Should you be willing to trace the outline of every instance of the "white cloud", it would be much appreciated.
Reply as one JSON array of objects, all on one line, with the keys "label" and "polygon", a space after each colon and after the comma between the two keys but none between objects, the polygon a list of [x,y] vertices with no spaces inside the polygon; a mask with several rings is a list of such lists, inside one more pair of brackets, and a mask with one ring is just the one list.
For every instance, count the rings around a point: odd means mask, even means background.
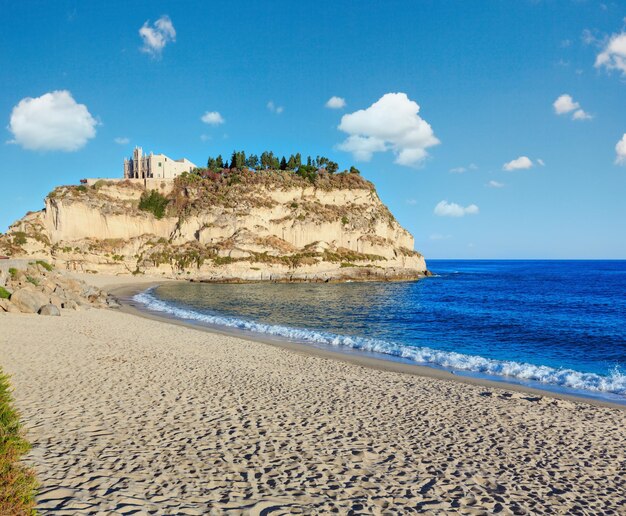
[{"label": "white cloud", "polygon": [[336,96],[332,96],[326,103],[325,105],[327,108],[334,109],[340,109],[345,107],[346,106],[346,102],[344,98]]},{"label": "white cloud", "polygon": [[499,182],[494,180],[490,180],[487,184],[488,187],[493,188],[502,188],[505,186],[504,183]]},{"label": "white cloud", "polygon": [[357,161],[370,161],[374,152],[383,152],[388,150],[384,141],[374,138],[370,138],[358,135],[351,135],[342,143],[337,147],[341,150],[352,153],[354,157]]},{"label": "white cloud", "polygon": [[451,238],[451,235],[433,234],[432,233],[429,237],[429,239],[433,241],[444,240]]},{"label": "white cloud", "polygon": [[143,41],[143,45],[141,51],[149,54],[156,58],[160,56],[164,48],[168,43],[176,41],[176,32],[171,20],[167,15],[162,15],[151,27],[148,20],[138,31]]},{"label": "white cloud", "polygon": [[430,125],[418,115],[420,107],[417,103],[409,99],[405,93],[387,93],[376,102],[366,109],[344,115],[338,128],[349,135],[345,141],[338,146],[340,150],[351,152],[358,161],[369,161],[375,152],[391,151],[396,155],[395,163],[406,166],[418,166],[428,155],[426,149],[440,143],[434,134]]},{"label": "white cloud", "polygon": [[538,159],[536,160],[539,165],[543,167],[544,165],[545,167],[545,163],[542,159]]},{"label": "white cloud", "polygon": [[217,111],[211,112],[208,111],[201,117],[201,121],[207,124],[212,125],[219,125],[224,123],[225,121],[221,114]]},{"label": "white cloud", "polygon": [[470,165],[466,167],[464,166],[456,167],[449,170],[450,173],[464,173],[468,171],[469,170],[475,170],[479,168],[473,163],[470,164]]},{"label": "white cloud", "polygon": [[278,106],[274,103],[275,102],[270,100],[267,104],[267,107],[270,112],[277,114],[281,114],[284,110],[283,106]]},{"label": "white cloud", "polygon": [[454,203],[449,203],[445,199],[437,204],[434,210],[434,214],[438,216],[458,217],[462,217],[466,215],[474,215],[479,213],[479,209],[477,205],[473,204],[464,207],[458,204]]},{"label": "white cloud", "polygon": [[205,134],[201,134],[200,136],[200,140],[204,142],[211,140],[213,138],[209,135]]},{"label": "white cloud", "polygon": [[581,109],[577,109],[572,116],[573,121],[574,120],[587,120],[592,118],[592,116]]},{"label": "white cloud", "polygon": [[9,143],[16,143],[29,150],[49,150],[76,151],[85,145],[89,139],[95,137],[97,121],[93,118],[85,105],[76,103],[69,91],[65,90],[49,92],[37,98],[24,98],[13,108],[8,128],[15,138]]},{"label": "white cloud", "polygon": [[625,132],[621,140],[619,140],[615,147],[616,153],[616,164],[626,164],[626,134]]},{"label": "white cloud", "polygon": [[410,205],[412,206],[417,205],[417,200],[411,198],[406,200],[406,204]]},{"label": "white cloud", "polygon": [[503,170],[510,171],[514,170],[527,169],[533,167],[533,162],[526,156],[521,156],[503,165]]},{"label": "white cloud", "polygon": [[117,137],[113,139],[115,143],[121,145],[127,145],[130,141],[130,139],[126,137]]},{"label": "white cloud", "polygon": [[622,32],[617,34],[613,34],[609,39],[602,51],[596,56],[595,67],[598,68],[603,67],[610,71],[613,70],[617,70],[621,72],[623,76],[626,76],[626,32]]},{"label": "white cloud", "polygon": [[574,102],[572,97],[568,94],[563,94],[557,98],[553,104],[554,109],[556,114],[560,115],[568,113],[574,110],[579,108],[579,102]]},{"label": "white cloud", "polygon": [[556,99],[553,104],[554,110],[557,115],[564,115],[573,112],[572,117],[573,120],[587,120],[593,118],[581,108],[579,103],[574,101],[571,95],[567,94],[563,94]]}]

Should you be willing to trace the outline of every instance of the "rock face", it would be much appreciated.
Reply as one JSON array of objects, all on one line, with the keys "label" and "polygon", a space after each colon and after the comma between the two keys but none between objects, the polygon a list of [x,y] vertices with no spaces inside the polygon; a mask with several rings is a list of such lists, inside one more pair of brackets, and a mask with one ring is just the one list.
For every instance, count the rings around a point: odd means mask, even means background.
[{"label": "rock face", "polygon": [[12,226],[8,234],[0,239],[0,250],[15,256],[43,256],[68,269],[115,273],[146,273],[208,281],[267,280],[278,281],[319,281],[349,279],[412,279],[426,274],[425,260],[414,248],[413,236],[401,227],[380,200],[372,184],[355,174],[319,175],[314,184],[292,173],[276,171],[252,172],[248,171],[222,175],[216,179],[202,179],[197,176],[182,177],[159,189],[168,192],[165,213],[159,218],[152,212],[139,209],[140,199],[148,194],[140,181],[106,182],[90,187],[59,187],[47,197],[44,211],[29,214]]}]

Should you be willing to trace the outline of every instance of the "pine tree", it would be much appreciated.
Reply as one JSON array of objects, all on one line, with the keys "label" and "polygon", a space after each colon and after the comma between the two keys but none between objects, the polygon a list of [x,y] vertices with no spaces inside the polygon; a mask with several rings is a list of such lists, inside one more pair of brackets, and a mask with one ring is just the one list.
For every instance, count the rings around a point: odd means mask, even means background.
[{"label": "pine tree", "polygon": [[246,156],[244,151],[237,152],[236,167],[238,170],[242,170],[245,168],[246,164]]},{"label": "pine tree", "polygon": [[269,154],[266,150],[261,155],[261,165],[263,169],[267,169],[270,166],[271,162]]},{"label": "pine tree", "polygon": [[256,154],[251,154],[248,158],[246,163],[248,167],[252,169],[256,169],[260,160]]}]

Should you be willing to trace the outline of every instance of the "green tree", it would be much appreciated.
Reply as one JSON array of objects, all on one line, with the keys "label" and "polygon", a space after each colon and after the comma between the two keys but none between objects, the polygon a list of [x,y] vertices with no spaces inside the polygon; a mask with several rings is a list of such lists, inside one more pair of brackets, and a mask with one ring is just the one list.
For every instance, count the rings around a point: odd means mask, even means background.
[{"label": "green tree", "polygon": [[233,151],[231,158],[230,167],[231,169],[242,170],[246,167],[246,157],[244,151]]},{"label": "green tree", "polygon": [[215,165],[217,169],[223,169],[224,167],[224,163],[221,154],[217,156],[217,157],[215,160]]},{"label": "green tree", "polygon": [[256,169],[259,163],[259,159],[257,155],[255,154],[251,154],[248,158],[246,163],[248,167],[252,169]]},{"label": "green tree", "polygon": [[278,170],[280,167],[280,162],[277,156],[274,155],[273,151],[270,151],[270,153],[271,163],[270,168],[274,170]]},{"label": "green tree", "polygon": [[284,170],[283,171],[287,169],[287,162],[285,158],[285,156],[283,156],[280,162],[280,166],[279,164],[280,170]]},{"label": "green tree", "polygon": [[261,160],[261,166],[264,170],[265,169],[269,168],[271,165],[271,158],[269,152],[265,151],[261,154],[260,162]]},{"label": "green tree", "polygon": [[329,160],[328,160],[326,164],[326,171],[327,169],[328,173],[333,174],[338,171],[338,165],[336,162]]}]

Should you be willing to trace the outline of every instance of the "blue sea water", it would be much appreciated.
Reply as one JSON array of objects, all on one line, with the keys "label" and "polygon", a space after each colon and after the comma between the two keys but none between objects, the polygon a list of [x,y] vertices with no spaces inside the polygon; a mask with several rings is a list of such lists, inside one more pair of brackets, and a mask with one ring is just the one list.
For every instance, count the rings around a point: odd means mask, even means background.
[{"label": "blue sea water", "polygon": [[626,402],[626,261],[484,261],[430,260],[428,266],[435,276],[417,282],[316,284],[165,284],[136,296],[135,301],[147,309],[200,324],[261,334],[344,351],[374,353],[379,357],[450,369],[456,373],[484,376],[556,390],[571,390]]}]

